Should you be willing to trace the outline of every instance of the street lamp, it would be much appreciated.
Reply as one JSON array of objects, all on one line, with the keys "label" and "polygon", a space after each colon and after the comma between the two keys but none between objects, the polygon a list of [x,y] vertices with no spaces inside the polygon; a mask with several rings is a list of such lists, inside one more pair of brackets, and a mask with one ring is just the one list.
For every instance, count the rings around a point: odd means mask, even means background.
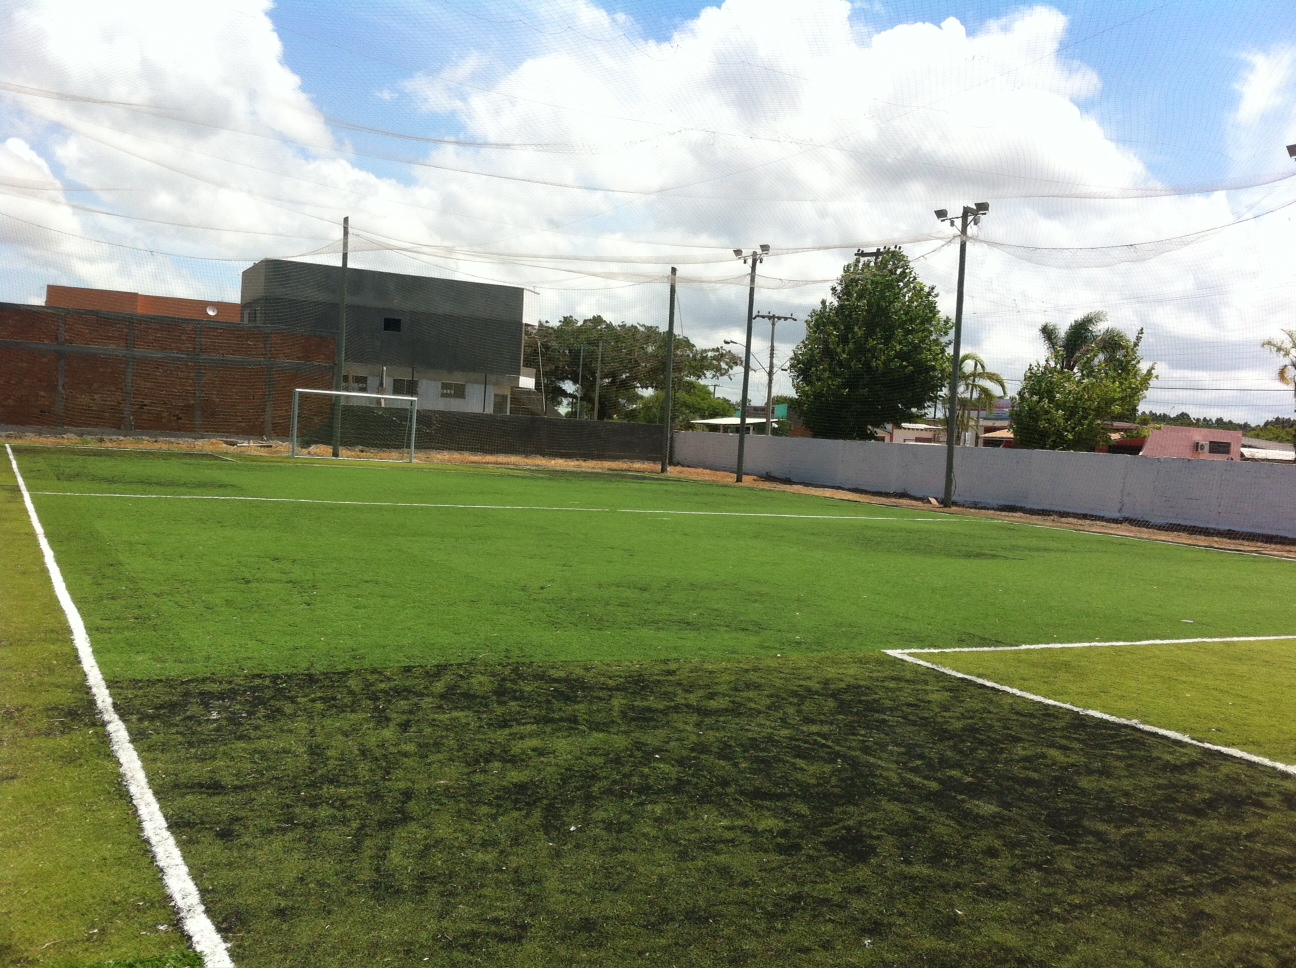
[{"label": "street lamp", "polygon": [[756,271],[757,266],[770,251],[769,244],[761,244],[758,250],[754,249],[745,257],[742,249],[736,248],[732,250],[735,257],[743,259],[744,264],[750,263],[749,292],[742,388],[740,402],[740,416],[738,449],[736,465],[736,483],[744,482],[744,461],[747,418],[747,402],[749,389],[750,367],[754,305],[754,294]]},{"label": "street lamp", "polygon": [[949,386],[949,402],[947,410],[947,448],[943,503],[944,507],[951,507],[953,502],[954,476],[954,460],[957,430],[958,385],[960,364],[962,319],[966,257],[966,247],[969,223],[979,225],[982,217],[990,210],[987,202],[978,202],[973,206],[964,205],[960,216],[951,217],[946,209],[935,209],[937,219],[952,226],[959,221],[960,242],[956,297],[956,305],[952,351],[953,356]]}]

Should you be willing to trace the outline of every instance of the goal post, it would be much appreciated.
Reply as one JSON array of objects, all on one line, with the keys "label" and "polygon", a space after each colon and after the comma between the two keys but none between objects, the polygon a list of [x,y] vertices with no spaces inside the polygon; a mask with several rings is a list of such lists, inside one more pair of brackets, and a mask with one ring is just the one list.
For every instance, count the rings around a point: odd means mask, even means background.
[{"label": "goal post", "polygon": [[418,398],[413,396],[375,394],[359,392],[296,388],[293,393],[290,429],[291,456],[314,457],[335,456],[333,442],[339,442],[349,458],[413,462],[416,443]]}]

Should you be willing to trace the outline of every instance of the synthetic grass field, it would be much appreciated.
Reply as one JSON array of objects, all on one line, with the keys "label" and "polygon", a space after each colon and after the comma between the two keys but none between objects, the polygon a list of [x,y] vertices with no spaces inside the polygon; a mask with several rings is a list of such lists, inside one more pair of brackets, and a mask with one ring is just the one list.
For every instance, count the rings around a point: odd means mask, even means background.
[{"label": "synthetic grass field", "polygon": [[[1296,778],[902,664],[879,650],[1291,633],[1292,561],[639,475],[223,459],[211,456],[13,448],[114,696],[211,914],[239,963],[1284,963],[1296,952]],[[1264,648],[1164,646],[1179,667],[1119,665],[1160,647],[1063,650],[1076,669],[978,672],[1038,693],[1079,684],[1073,702],[1155,722],[1209,740],[1291,760],[1292,641]],[[15,934],[0,952],[33,964],[62,960]],[[958,661],[1014,662],[1027,653],[960,653]],[[174,959],[155,944],[121,960]],[[5,462],[6,514],[20,509]],[[1222,728],[1222,701],[1248,706]]]}]

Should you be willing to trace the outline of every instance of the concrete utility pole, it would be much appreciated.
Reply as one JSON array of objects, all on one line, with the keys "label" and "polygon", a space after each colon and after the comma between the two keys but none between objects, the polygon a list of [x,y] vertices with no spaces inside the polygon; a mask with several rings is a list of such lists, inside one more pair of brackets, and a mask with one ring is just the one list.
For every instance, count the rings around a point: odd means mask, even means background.
[{"label": "concrete utility pole", "polygon": [[962,318],[967,243],[969,222],[979,225],[981,218],[990,210],[987,202],[977,202],[974,207],[965,205],[960,217],[950,217],[945,209],[935,210],[937,219],[953,226],[956,221],[960,221],[960,241],[952,356],[947,413],[947,446],[943,506],[952,507],[954,488],[954,466],[957,431],[958,394],[960,369]]},{"label": "concrete utility pole", "polygon": [[744,479],[743,465],[744,461],[747,418],[747,400],[749,389],[750,366],[754,305],[754,290],[757,265],[770,250],[769,244],[760,244],[759,250],[753,249],[749,256],[744,256],[742,249],[736,248],[732,250],[736,258],[742,258],[745,265],[750,260],[749,297],[743,370],[744,368],[740,405],[739,439],[736,466],[736,481],[741,484]]},{"label": "concrete utility pole", "polygon": [[771,325],[771,331],[769,357],[767,372],[766,425],[765,436],[772,436],[772,386],[774,370],[775,342],[775,329],[777,321],[795,321],[796,317],[792,315],[782,315],[770,313],[759,313],[754,317],[768,320]]},{"label": "concrete utility pole", "polygon": [[673,370],[675,330],[675,312],[677,273],[676,267],[671,267],[666,355],[663,421],[663,447],[661,465],[661,473],[665,474],[669,471],[672,439]]},{"label": "concrete utility pole", "polygon": [[[342,273],[339,304],[339,330],[335,357],[334,390],[340,392],[343,388],[345,365],[347,322],[347,276],[349,241],[349,216],[343,218],[342,253],[341,257]],[[336,458],[340,456],[341,439],[342,397],[335,397],[333,407],[333,429],[332,456]]]}]

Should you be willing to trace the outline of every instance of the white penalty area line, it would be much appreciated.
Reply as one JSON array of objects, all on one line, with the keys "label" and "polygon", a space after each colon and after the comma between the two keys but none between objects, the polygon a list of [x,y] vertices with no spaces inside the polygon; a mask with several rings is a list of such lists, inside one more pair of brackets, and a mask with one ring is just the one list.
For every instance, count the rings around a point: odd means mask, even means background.
[{"label": "white penalty area line", "polygon": [[194,949],[209,968],[223,968],[234,965],[224,942],[205,910],[199,892],[150,786],[143,766],[125,725],[116,712],[108,687],[95,658],[84,622],[69,592],[10,446],[6,443],[5,448],[59,602],[63,609],[92,695],[141,823],[142,830],[163,876],[164,883],[178,914],[180,922]]},{"label": "white penalty area line", "polygon": [[1183,733],[1147,724],[1135,719],[1126,718],[1048,698],[918,658],[916,654],[971,652],[992,652],[1071,648],[1113,647],[1170,644],[1282,641],[1296,639],[1296,635],[1283,636],[1263,636],[1173,639],[1079,643],[1041,644],[995,647],[975,647],[931,649],[884,650],[884,654],[929,669],[1018,697],[1111,723],[1127,726],[1167,739],[1219,753],[1296,776],[1296,766],[1267,758],[1240,749],[1202,741]]},{"label": "white penalty area line", "polygon": [[141,494],[94,492],[32,491],[37,496],[119,499],[231,501],[370,507],[398,507],[436,509],[550,511],[597,513],[618,513],[656,515],[804,519],[846,521],[898,521],[927,523],[957,520],[952,516],[931,515],[920,517],[865,515],[845,515],[683,510],[666,510],[569,506],[545,506],[342,500],[230,495]]},{"label": "white penalty area line", "polygon": [[908,654],[919,654],[973,652],[993,652],[1056,649],[1089,648],[1173,644],[1249,642],[1296,640],[1296,635],[1275,635],[1268,636],[1208,637],[1152,639],[1143,640],[1032,644],[1009,646],[977,647],[961,647],[894,650]]}]

